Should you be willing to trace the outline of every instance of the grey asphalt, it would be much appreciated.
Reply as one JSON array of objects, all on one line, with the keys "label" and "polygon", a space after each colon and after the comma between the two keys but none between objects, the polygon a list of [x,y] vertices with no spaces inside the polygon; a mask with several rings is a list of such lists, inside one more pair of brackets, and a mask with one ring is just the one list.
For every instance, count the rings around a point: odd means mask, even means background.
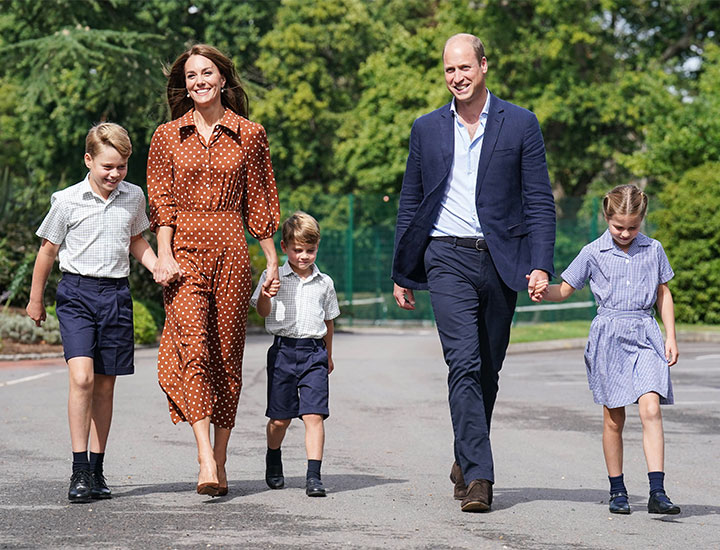
[{"label": "grey asphalt", "polygon": [[293,423],[283,449],[288,488],[274,492],[264,486],[264,357],[271,338],[262,334],[248,337],[243,392],[229,457],[230,494],[213,500],[193,493],[197,473],[193,439],[188,425],[173,426],[156,379],[156,348],[137,350],[136,375],[118,379],[114,420],[105,471],[115,496],[112,500],[70,505],[66,500],[70,448],[66,417],[67,376],[61,358],[0,363],[0,548],[204,549],[241,548],[557,549],[720,548],[720,343],[681,343],[681,361],[672,371],[677,405],[663,408],[666,436],[666,485],[670,497],[683,508],[680,516],[649,515],[646,510],[647,484],[640,425],[635,407],[629,407],[625,441],[625,472],[633,514],[615,517],[607,512],[607,482],[601,447],[601,408],[593,403],[587,387],[581,348],[540,351],[516,346],[504,364],[492,435],[496,464],[495,500],[490,514],[461,514],[449,480],[452,437],[446,397],[445,369],[436,332],[427,329],[401,332],[339,333],[335,343],[335,371],[331,377],[331,406],[322,476],[330,492],[325,499],[309,499],[303,492],[305,466],[302,423]]}]

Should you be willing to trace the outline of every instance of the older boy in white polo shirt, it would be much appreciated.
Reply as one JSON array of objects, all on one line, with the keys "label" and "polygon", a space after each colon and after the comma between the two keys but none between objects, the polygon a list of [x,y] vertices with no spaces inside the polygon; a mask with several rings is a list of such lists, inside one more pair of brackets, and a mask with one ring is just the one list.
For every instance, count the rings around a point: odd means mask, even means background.
[{"label": "older boy in white polo shirt", "polygon": [[265,329],[276,337],[268,353],[268,404],[266,414],[269,418],[267,427],[266,482],[271,489],[284,488],[284,480],[280,447],[292,418],[299,417],[305,423],[308,465],[306,477],[306,495],[313,497],[327,496],[320,474],[325,435],[323,421],[329,416],[328,397],[328,375],[333,369],[332,351],[333,321],[340,313],[332,279],[319,271],[315,264],[320,238],[319,225],[313,217],[303,212],[296,212],[283,224],[281,246],[289,261],[279,269],[280,280],[271,286],[270,293],[275,295],[271,298],[263,295],[260,290],[265,279],[264,272],[250,302],[265,319]]},{"label": "older boy in white polo shirt", "polygon": [[141,188],[124,181],[132,146],[127,132],[117,124],[103,123],[92,127],[87,136],[84,160],[89,172],[84,181],[52,194],[50,210],[37,232],[42,241],[34,268],[29,302],[26,311],[38,326],[45,320],[44,289],[55,260],[58,256],[62,278],[57,287],[56,308],[69,375],[68,414],[73,455],[73,470],[68,496],[70,502],[87,502],[93,499],[112,498],[103,473],[103,460],[112,417],[115,376],[134,373],[134,340],[132,302],[127,278],[130,271],[129,252],[151,271],[157,258],[142,234],[149,226],[145,208],[145,198]]}]

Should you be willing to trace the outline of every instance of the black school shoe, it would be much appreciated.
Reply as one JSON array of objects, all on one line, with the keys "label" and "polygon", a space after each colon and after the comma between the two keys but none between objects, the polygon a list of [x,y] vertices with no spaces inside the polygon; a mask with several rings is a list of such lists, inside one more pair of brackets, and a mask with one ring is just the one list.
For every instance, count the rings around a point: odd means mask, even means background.
[{"label": "black school shoe", "polygon": [[93,485],[93,478],[89,469],[83,469],[73,472],[70,482],[70,487],[68,493],[68,498],[71,503],[86,503],[91,501]]},{"label": "black school shoe", "polygon": [[681,513],[680,507],[673,504],[664,491],[659,491],[650,495],[648,503],[648,512],[658,514],[668,514],[672,515]]},{"label": "black school shoe", "polygon": [[108,487],[104,476],[102,472],[93,472],[91,473],[93,484],[91,491],[91,499],[111,499],[112,495],[111,491]]},{"label": "black school shoe", "polygon": [[624,492],[611,493],[609,504],[609,509],[610,513],[619,514],[630,514],[631,512],[628,500],[628,494]]},{"label": "black school shoe", "polygon": [[265,480],[269,488],[274,489],[282,489],[284,486],[284,479],[282,463],[278,464],[272,465],[266,465]]},{"label": "black school shoe", "polygon": [[326,491],[321,480],[317,478],[311,477],[306,480],[306,492],[307,496],[312,497],[326,497]]}]

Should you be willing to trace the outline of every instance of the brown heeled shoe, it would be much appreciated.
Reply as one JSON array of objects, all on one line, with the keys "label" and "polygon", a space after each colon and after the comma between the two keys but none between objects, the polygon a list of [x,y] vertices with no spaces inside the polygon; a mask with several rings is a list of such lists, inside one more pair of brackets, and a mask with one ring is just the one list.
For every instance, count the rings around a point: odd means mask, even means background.
[{"label": "brown heeled shoe", "polygon": [[199,483],[197,486],[197,493],[202,495],[215,496],[219,495],[220,488],[218,482],[207,482],[205,483]]}]

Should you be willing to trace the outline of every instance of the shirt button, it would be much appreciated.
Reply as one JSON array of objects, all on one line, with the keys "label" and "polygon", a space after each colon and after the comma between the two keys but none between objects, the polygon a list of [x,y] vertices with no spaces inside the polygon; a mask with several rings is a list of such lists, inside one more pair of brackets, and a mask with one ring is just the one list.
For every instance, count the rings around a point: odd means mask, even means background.
[{"label": "shirt button", "polygon": [[630,285],[630,281],[628,279],[626,282],[627,285]]},{"label": "shirt button", "polygon": [[626,264],[629,263],[629,259],[625,259],[625,262]]}]

